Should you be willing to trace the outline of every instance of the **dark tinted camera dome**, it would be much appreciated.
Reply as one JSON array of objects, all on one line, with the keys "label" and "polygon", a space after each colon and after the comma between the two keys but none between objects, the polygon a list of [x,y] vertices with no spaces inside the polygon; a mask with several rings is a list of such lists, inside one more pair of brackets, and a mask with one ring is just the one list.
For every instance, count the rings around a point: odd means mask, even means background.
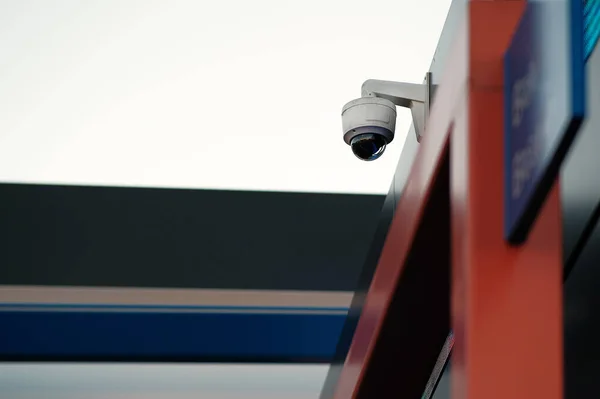
[{"label": "dark tinted camera dome", "polygon": [[378,159],[384,152],[387,142],[384,136],[377,134],[368,133],[370,134],[361,134],[353,138],[350,143],[352,150],[356,157],[364,161],[372,161]]}]

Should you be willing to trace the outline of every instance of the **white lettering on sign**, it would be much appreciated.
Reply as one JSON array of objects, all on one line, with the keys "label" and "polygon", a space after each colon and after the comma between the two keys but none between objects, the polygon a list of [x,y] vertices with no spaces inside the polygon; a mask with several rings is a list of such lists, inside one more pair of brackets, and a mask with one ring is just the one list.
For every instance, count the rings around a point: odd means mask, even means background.
[{"label": "white lettering on sign", "polygon": [[527,145],[520,149],[515,153],[513,155],[511,169],[512,167],[512,198],[515,199],[519,198],[523,193],[526,184],[535,172],[535,168],[539,154],[538,147],[532,136],[532,138],[528,141]]},{"label": "white lettering on sign", "polygon": [[527,74],[514,82],[512,89],[511,109],[512,115],[512,125],[514,128],[518,128],[522,121],[523,117],[530,105],[535,88],[537,77],[536,68],[534,63],[530,62],[528,69]]},{"label": "white lettering on sign", "polygon": [[[535,167],[541,154],[539,144],[535,138],[536,134],[531,134],[526,144],[513,154],[511,162],[512,190],[511,195],[513,199],[517,199],[522,195],[527,183],[532,177],[535,172]],[[526,75],[515,81],[512,88],[511,109],[511,121],[512,127],[516,129],[520,127],[524,116],[528,110],[531,104],[537,80],[537,73],[535,64],[531,61]],[[540,126],[531,126],[536,130]]]}]

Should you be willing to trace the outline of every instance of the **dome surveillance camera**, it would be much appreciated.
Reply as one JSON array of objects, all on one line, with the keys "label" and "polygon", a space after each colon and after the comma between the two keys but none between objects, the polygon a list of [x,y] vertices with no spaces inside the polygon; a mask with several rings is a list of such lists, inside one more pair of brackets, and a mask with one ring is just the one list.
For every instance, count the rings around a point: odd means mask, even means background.
[{"label": "dome surveillance camera", "polygon": [[427,73],[425,84],[416,84],[374,80],[368,80],[363,83],[362,90],[362,97],[349,102],[342,108],[343,139],[351,148],[355,156],[364,161],[372,161],[378,159],[384,152],[386,147],[394,138],[396,119],[396,106],[406,107],[411,109],[417,140],[420,140],[429,108],[432,87],[431,80],[431,73]]},{"label": "dome surveillance camera", "polygon": [[364,97],[352,101],[348,103],[343,107],[342,114],[342,120],[344,135],[344,141],[351,146],[353,153],[360,159],[366,161],[372,161],[378,159],[383,153],[387,144],[393,140],[396,120],[396,109],[394,103],[386,99],[374,97]]}]

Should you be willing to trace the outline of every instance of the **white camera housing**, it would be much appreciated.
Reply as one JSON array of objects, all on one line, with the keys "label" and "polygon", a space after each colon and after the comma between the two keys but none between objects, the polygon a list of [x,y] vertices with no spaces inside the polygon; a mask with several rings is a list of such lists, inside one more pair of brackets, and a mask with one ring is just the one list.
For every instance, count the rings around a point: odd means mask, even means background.
[{"label": "white camera housing", "polygon": [[343,107],[342,114],[343,140],[351,147],[354,154],[361,160],[370,161],[377,159],[382,155],[386,147],[394,138],[396,119],[396,106],[406,107],[411,109],[417,140],[420,142],[429,110],[433,87],[431,83],[431,73],[428,73],[424,84],[418,84],[373,80],[366,80],[362,86],[362,97],[351,101]]},{"label": "white camera housing", "polygon": [[349,145],[354,137],[360,134],[371,133],[377,132],[385,137],[388,143],[392,141],[394,137],[397,111],[394,103],[383,98],[373,97],[363,97],[351,101],[344,106],[342,112],[342,122],[344,134],[344,141]]}]

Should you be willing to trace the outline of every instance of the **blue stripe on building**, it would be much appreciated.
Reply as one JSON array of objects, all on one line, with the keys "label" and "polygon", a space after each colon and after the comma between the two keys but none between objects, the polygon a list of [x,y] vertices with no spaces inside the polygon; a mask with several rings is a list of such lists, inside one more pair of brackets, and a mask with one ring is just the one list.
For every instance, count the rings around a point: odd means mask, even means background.
[{"label": "blue stripe on building", "polygon": [[167,308],[157,311],[130,308],[98,309],[92,311],[74,306],[66,306],[59,310],[46,311],[29,305],[19,310],[5,307],[0,312],[0,325],[4,326],[0,331],[0,360],[29,360],[162,361],[249,362],[294,362],[327,363],[332,359],[346,315],[344,311],[329,311],[325,309],[315,308],[309,311],[290,308],[286,310],[252,309],[224,312],[197,309],[193,312]]}]

